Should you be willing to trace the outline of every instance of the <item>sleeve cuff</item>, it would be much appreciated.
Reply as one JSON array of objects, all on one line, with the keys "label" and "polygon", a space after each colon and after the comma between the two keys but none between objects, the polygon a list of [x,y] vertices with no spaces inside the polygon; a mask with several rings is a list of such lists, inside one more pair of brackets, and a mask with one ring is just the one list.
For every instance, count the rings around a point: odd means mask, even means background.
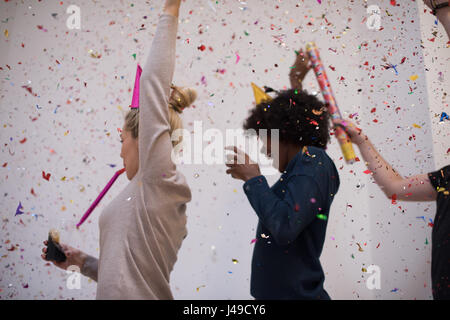
[{"label": "sleeve cuff", "polygon": [[254,189],[259,189],[260,186],[267,186],[268,188],[268,184],[266,178],[262,175],[260,175],[252,178],[246,181],[243,186],[244,191],[246,194],[251,192],[253,188]]}]

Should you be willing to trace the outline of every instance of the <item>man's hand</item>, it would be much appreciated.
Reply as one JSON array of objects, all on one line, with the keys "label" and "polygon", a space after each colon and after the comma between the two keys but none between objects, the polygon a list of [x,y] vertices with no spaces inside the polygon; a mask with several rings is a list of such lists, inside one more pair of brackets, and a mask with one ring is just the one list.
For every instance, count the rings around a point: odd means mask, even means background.
[{"label": "man's hand", "polygon": [[302,82],[311,68],[311,66],[309,63],[309,59],[307,54],[301,49],[300,50],[293,65],[289,74],[290,81],[292,90],[293,89],[301,89],[302,87]]},{"label": "man's hand", "polygon": [[261,175],[260,169],[258,164],[254,163],[249,157],[249,156],[235,146],[233,147],[227,147],[224,149],[234,151],[235,154],[228,159],[232,161],[227,161],[226,165],[229,169],[225,173],[230,174],[233,178],[242,180],[247,181],[254,177]]}]

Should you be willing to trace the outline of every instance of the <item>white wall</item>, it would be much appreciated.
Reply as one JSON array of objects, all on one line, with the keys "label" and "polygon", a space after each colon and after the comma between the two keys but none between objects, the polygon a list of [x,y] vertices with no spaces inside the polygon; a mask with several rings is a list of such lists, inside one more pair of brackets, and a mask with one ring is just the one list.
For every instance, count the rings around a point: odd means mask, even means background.
[{"label": "white wall", "polygon": [[[135,2],[117,1],[71,1],[81,8],[81,30],[67,30],[65,11],[69,3],[4,2],[0,4],[1,48],[0,69],[1,151],[0,159],[1,189],[0,299],[90,299],[95,297],[95,283],[83,277],[81,290],[67,290],[66,274],[40,260],[40,249],[50,227],[62,229],[62,241],[98,256],[98,217],[102,209],[127,183],[125,175],[119,179],[85,225],[78,231],[74,226],[122,162],[117,128],[122,127],[124,114],[130,102],[137,61],[144,65],[163,1]],[[336,98],[344,115],[357,113],[358,122],[389,162],[404,176],[427,172],[448,164],[449,123],[440,123],[436,115],[448,109],[448,97],[443,95],[448,87],[449,55],[443,28],[433,26],[433,18],[414,2],[406,2],[394,8],[389,1],[366,1],[381,7],[383,31],[371,31],[365,26],[366,10],[363,4],[352,1],[237,1],[194,0],[183,4],[180,23],[175,84],[195,86],[200,94],[194,108],[184,113],[185,127],[191,132],[195,120],[203,120],[203,130],[240,128],[252,105],[251,81],[279,89],[288,85],[288,73],[295,51],[313,39],[319,45]],[[391,203],[367,175],[362,161],[352,166],[344,165],[336,140],[327,148],[340,173],[341,187],[332,206],[322,261],[326,274],[325,287],[333,299],[426,299],[431,298],[430,279],[431,228],[427,226],[429,217],[434,219],[435,203]],[[225,166],[180,166],[192,189],[193,199],[188,206],[188,236],[184,242],[171,278],[174,296],[178,299],[250,299],[249,283],[252,246],[257,220],[242,190],[242,183],[225,175]],[[381,267],[381,290],[368,290],[365,283],[368,275],[361,270],[373,264]],[[318,92],[315,76],[310,73],[305,82],[309,91]],[[398,65],[398,74],[380,67],[388,62]],[[13,216],[20,200],[26,214]],[[49,183],[42,178],[42,170],[52,174]],[[101,59],[91,58],[89,50],[101,53]],[[38,96],[31,96],[24,88],[29,85]],[[202,44],[213,49],[202,52],[196,49]],[[435,29],[438,33],[434,43],[428,40]],[[414,82],[408,80],[414,73],[420,77]],[[268,179],[273,183],[278,177],[272,176]],[[283,45],[273,36],[282,37]]]}]

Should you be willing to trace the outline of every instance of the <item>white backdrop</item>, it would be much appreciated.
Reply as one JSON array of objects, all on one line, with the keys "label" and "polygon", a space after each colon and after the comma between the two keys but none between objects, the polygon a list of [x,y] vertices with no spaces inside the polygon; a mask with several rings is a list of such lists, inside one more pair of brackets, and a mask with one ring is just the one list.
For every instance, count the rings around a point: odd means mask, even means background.
[{"label": "white backdrop", "polygon": [[[129,182],[123,174],[80,231],[74,226],[122,162],[118,132],[131,99],[137,62],[144,66],[163,1],[88,1],[74,0],[69,3],[24,1],[1,2],[0,110],[1,114],[0,195],[1,234],[0,253],[0,299],[95,299],[96,283],[83,277],[80,291],[66,288],[67,273],[41,260],[40,252],[49,228],[60,228],[62,241],[98,257],[98,217],[102,209]],[[185,128],[192,132],[196,120],[203,121],[203,129],[216,128],[224,132],[228,128],[240,128],[253,102],[250,82],[281,89],[289,84],[288,75],[296,51],[310,41],[317,42],[343,116],[354,114],[385,158],[404,176],[432,171],[449,163],[449,121],[439,122],[441,112],[449,113],[447,89],[450,55],[445,32],[420,2],[364,1],[277,1],[273,0],[225,1],[193,0],[182,3],[174,83],[196,87],[200,95],[193,108],[184,112]],[[326,276],[325,287],[333,299],[430,299],[431,228],[428,224],[435,214],[435,203],[390,203],[365,172],[363,160],[351,166],[345,164],[336,141],[332,140],[328,152],[339,170],[341,186],[332,206],[322,260]],[[242,183],[225,175],[225,166],[184,165],[179,168],[186,175],[194,199],[188,205],[188,236],[183,243],[171,279],[175,299],[250,299],[250,266],[257,219],[242,190]],[[370,290],[366,287],[367,273],[363,270],[374,263],[381,269],[381,289]],[[380,6],[382,31],[368,30],[366,5]],[[81,8],[81,30],[68,30],[66,9],[71,3]],[[304,83],[309,92],[318,92],[315,77],[311,72]],[[15,216],[19,201],[23,207],[23,214]],[[42,171],[52,174],[48,182],[42,178]],[[381,67],[390,63],[396,66],[396,70]],[[271,176],[268,181],[275,182],[278,176]]]}]

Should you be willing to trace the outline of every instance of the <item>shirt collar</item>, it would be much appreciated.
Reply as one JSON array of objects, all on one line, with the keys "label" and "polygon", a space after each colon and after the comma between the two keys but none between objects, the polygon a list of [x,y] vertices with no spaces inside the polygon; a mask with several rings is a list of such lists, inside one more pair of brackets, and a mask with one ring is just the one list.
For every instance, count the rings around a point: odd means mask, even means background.
[{"label": "shirt collar", "polygon": [[291,172],[297,163],[297,162],[301,160],[302,162],[305,161],[309,161],[309,157],[307,155],[308,150],[307,147],[305,147],[297,153],[290,161],[287,166],[285,172],[286,174]]}]

